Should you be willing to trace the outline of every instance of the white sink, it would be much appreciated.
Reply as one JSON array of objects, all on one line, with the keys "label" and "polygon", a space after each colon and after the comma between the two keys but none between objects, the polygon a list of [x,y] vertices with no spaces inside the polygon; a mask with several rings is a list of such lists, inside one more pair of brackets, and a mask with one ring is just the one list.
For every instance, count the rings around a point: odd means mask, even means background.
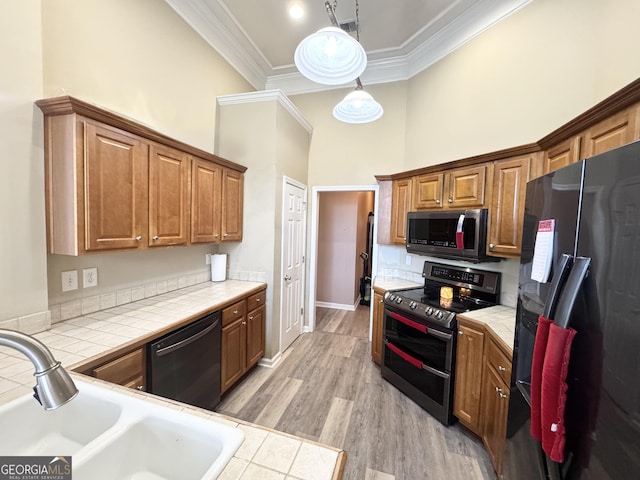
[{"label": "white sink", "polygon": [[126,479],[165,480],[216,479],[243,441],[244,435],[241,430],[204,418],[148,401],[140,397],[74,379],[80,393],[75,399],[54,411],[44,411],[34,398],[28,395],[0,407],[0,452],[4,455],[31,455],[72,456],[73,480],[122,480]]}]

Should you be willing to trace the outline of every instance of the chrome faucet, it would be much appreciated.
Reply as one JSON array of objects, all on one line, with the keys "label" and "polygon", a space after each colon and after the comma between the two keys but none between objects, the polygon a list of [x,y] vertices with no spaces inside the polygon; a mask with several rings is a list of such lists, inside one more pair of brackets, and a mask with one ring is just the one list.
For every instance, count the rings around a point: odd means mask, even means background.
[{"label": "chrome faucet", "polygon": [[47,410],[53,410],[73,399],[78,393],[76,386],[68,374],[43,343],[28,335],[16,331],[0,329],[0,346],[6,346],[19,351],[29,358],[35,367],[36,386],[33,387],[35,399]]}]

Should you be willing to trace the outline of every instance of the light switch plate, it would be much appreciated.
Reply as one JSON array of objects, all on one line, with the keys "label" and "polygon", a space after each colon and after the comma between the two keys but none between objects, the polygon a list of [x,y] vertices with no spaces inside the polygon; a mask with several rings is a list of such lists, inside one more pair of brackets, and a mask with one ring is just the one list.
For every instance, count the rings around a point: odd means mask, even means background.
[{"label": "light switch plate", "polygon": [[62,283],[62,291],[65,292],[74,290],[78,289],[78,273],[77,269],[72,271],[65,271],[61,273]]},{"label": "light switch plate", "polygon": [[97,267],[92,267],[94,268],[89,268],[83,269],[83,288],[94,287],[98,285],[98,276]]}]

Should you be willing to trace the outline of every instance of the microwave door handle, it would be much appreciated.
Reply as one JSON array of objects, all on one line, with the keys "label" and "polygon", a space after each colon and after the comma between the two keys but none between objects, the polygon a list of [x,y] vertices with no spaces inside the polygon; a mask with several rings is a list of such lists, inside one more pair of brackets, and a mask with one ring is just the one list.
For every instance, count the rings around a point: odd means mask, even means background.
[{"label": "microwave door handle", "polygon": [[584,281],[588,274],[589,267],[591,262],[591,258],[585,257],[575,257],[571,270],[557,307],[553,323],[563,328],[568,328],[571,315],[579,292]]},{"label": "microwave door handle", "polygon": [[457,225],[456,232],[456,247],[459,251],[464,249],[464,227],[465,213],[460,214]]},{"label": "microwave door handle", "polygon": [[542,315],[548,319],[553,319],[553,314],[563,286],[570,273],[573,257],[573,256],[563,253],[558,262],[554,267],[554,274],[553,278],[547,299]]}]

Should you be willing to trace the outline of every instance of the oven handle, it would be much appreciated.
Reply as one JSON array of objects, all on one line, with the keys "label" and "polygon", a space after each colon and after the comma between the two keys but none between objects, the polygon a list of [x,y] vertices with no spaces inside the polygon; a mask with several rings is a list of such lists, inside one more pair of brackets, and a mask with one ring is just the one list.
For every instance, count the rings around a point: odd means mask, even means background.
[{"label": "oven handle", "polygon": [[424,370],[437,376],[446,379],[450,379],[450,374],[442,372],[421,362],[421,361],[404,352],[396,346],[390,342],[385,339],[384,343],[390,350],[415,367]]},{"label": "oven handle", "polygon": [[400,322],[421,332],[435,337],[445,341],[451,341],[452,335],[434,329],[430,329],[426,326],[419,323],[411,320],[403,316],[391,311],[388,311],[388,315]]}]

